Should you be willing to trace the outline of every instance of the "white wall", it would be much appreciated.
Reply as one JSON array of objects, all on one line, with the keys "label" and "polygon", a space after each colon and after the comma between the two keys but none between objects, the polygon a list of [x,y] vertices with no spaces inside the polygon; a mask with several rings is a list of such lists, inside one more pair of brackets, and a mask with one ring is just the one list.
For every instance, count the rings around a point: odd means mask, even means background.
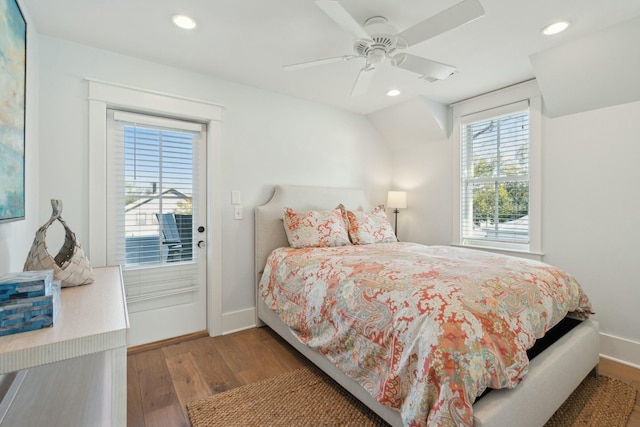
[{"label": "white wall", "polygon": [[[365,117],[309,102],[110,52],[46,36],[40,36],[40,158],[39,203],[42,222],[50,215],[49,198],[58,198],[64,201],[64,218],[77,235],[83,247],[88,248],[87,238],[89,229],[88,206],[88,124],[87,77],[100,80],[224,104],[222,139],[222,182],[223,205],[216,208],[222,210],[223,280],[223,313],[229,313],[255,307],[254,284],[253,209],[270,198],[274,184],[322,185],[365,188],[374,203],[383,203],[390,182],[391,162],[387,147]],[[231,190],[241,190],[245,220],[234,221],[230,197]]]},{"label": "white wall", "polygon": [[38,165],[39,161],[38,144],[39,134],[38,130],[39,78],[39,44],[27,10],[22,8],[27,24],[27,35],[28,45],[27,49],[26,108],[25,173],[25,220],[21,221],[0,224],[0,273],[22,271],[24,263],[35,236],[35,233],[39,226],[38,196],[39,192],[38,184],[39,174]]},{"label": "white wall", "polygon": [[[638,275],[640,231],[638,220],[640,216],[640,168],[638,164],[640,149],[638,138],[640,134],[640,101],[547,120],[544,122],[543,181],[543,247],[546,254],[545,261],[563,267],[577,277],[591,298],[601,330],[604,335],[602,352],[640,366],[640,280]],[[636,342],[632,355],[626,355],[629,346],[620,341],[613,341],[612,336]]]},{"label": "white wall", "polygon": [[[638,139],[640,132],[640,103],[636,102],[555,118],[543,117],[543,192],[542,196],[543,228],[542,244],[545,262],[564,268],[576,277],[591,298],[602,333],[601,353],[640,366],[640,312],[637,307],[640,300],[640,282],[638,275],[640,228],[637,224],[640,217],[640,169],[637,165],[640,154]],[[452,214],[451,183],[453,175],[451,141],[429,141],[393,152],[393,187],[409,189],[409,209],[399,215],[407,222],[399,224],[401,239],[428,244],[451,244]]]},{"label": "white wall", "polygon": [[426,243],[432,245],[451,245],[452,227],[452,208],[453,198],[451,158],[452,154],[452,145],[448,139],[420,143],[394,152],[394,160],[393,187],[407,191],[407,209],[402,210],[398,215],[399,240]]}]

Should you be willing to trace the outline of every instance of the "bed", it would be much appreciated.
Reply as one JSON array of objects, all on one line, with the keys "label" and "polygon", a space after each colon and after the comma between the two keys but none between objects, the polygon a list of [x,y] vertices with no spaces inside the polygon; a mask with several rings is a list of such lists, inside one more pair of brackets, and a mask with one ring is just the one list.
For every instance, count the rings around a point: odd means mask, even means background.
[{"label": "bed", "polygon": [[[542,426],[570,394],[590,372],[594,372],[598,362],[598,322],[588,319],[581,322],[534,358],[528,365],[528,372],[522,381],[513,389],[493,390],[473,404],[473,426]],[[270,254],[278,248],[287,248],[289,244],[282,220],[284,207],[290,207],[299,210],[332,210],[342,203],[348,210],[367,211],[373,209],[362,190],[356,189],[296,186],[277,186],[271,199],[265,205],[257,207],[255,213],[255,263],[258,287]],[[266,324],[310,360],[391,425],[403,426],[403,419],[399,411],[378,402],[366,388],[343,372],[321,352],[305,345],[283,321],[281,316],[268,306],[257,287],[257,320]],[[413,249],[412,244],[404,244]]]}]

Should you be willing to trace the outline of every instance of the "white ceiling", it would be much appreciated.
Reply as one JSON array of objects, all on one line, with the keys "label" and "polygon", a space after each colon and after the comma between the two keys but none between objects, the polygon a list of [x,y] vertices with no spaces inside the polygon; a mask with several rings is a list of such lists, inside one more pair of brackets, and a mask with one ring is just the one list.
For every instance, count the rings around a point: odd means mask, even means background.
[{"label": "white ceiling", "polygon": [[[21,0],[28,10],[36,29],[40,33],[191,70],[229,80],[327,104],[350,111],[367,114],[419,96],[435,102],[447,104],[533,78],[534,73],[529,56],[572,43],[598,31],[640,15],[640,0],[480,0],[485,10],[484,17],[411,47],[406,52],[458,67],[458,73],[443,81],[431,83],[418,79],[416,74],[385,64],[379,67],[368,92],[360,97],[350,98],[350,92],[361,65],[360,61],[342,62],[294,71],[282,71],[283,65],[352,53],[353,36],[344,32],[310,0]],[[341,0],[342,5],[361,23],[371,16],[383,15],[401,31],[457,3],[460,0]],[[176,13],[189,14],[199,23],[195,31],[187,32],[172,25],[170,19]],[[539,31],[547,24],[560,19],[573,22],[569,30],[557,36],[546,37]],[[402,95],[392,98],[385,95],[389,88],[401,89]]]}]

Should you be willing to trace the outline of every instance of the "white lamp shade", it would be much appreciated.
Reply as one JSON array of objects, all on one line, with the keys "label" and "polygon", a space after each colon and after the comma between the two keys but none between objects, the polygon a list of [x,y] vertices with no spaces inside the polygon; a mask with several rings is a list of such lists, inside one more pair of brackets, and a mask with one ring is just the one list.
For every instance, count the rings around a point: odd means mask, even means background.
[{"label": "white lamp shade", "polygon": [[387,201],[387,207],[395,209],[402,209],[407,208],[407,193],[404,191],[389,191]]}]

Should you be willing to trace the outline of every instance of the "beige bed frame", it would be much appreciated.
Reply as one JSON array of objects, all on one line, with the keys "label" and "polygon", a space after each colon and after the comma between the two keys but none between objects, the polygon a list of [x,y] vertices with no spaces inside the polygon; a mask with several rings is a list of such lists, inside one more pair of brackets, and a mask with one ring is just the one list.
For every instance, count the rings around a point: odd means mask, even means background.
[{"label": "beige bed frame", "polygon": [[[474,426],[507,427],[542,427],[571,393],[590,372],[595,372],[599,358],[599,334],[597,321],[588,320],[581,323],[530,362],[529,372],[525,379],[513,390],[494,390],[474,405]],[[282,220],[284,206],[301,210],[322,209],[333,209],[341,202],[347,209],[358,210],[371,208],[363,190],[355,189],[297,186],[277,186],[271,199],[264,205],[257,207],[255,213],[255,265],[257,279],[259,283],[269,253],[276,248],[288,246]],[[321,354],[301,343],[275,313],[265,305],[258,293],[256,297],[258,323],[267,325],[368,407],[393,426],[402,426],[399,412],[379,403],[363,388],[340,371]]]}]

